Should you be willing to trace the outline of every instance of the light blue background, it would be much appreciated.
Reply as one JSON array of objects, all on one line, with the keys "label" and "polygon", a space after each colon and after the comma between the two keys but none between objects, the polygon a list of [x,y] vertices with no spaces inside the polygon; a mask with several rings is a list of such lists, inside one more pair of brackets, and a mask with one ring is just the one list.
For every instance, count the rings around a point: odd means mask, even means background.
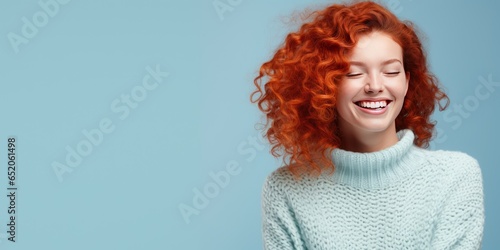
[{"label": "light blue background", "polygon": [[[17,243],[6,241],[7,207],[6,195],[0,196],[0,249],[262,249],[260,195],[265,177],[282,163],[269,154],[269,145],[251,141],[260,134],[254,127],[262,116],[249,100],[249,95],[254,88],[252,81],[262,63],[269,59],[288,31],[296,26],[283,23],[295,11],[323,6],[332,1],[280,0],[271,1],[219,0],[232,8],[219,17],[212,0],[200,1],[80,1],[72,0],[59,9],[27,44],[21,44],[17,54],[7,37],[10,32],[21,34],[24,17],[30,19],[42,9],[37,1],[0,1],[0,109],[0,187],[6,194],[7,138],[16,135],[18,160]],[[435,1],[385,0],[399,17],[414,21],[425,35],[430,66],[446,88],[452,101],[447,120],[440,112],[434,116],[442,133],[440,140],[433,143],[431,149],[462,150],[479,160],[484,176],[486,215],[483,249],[494,249],[499,246],[500,216],[498,157],[500,92],[498,85],[459,123],[452,105],[471,105],[481,77],[500,83],[500,3],[496,1]],[[72,172],[63,175],[63,181],[59,182],[51,166],[55,160],[64,164],[68,146],[74,148],[85,138],[81,130],[97,129],[102,118],[110,119],[115,127]],[[113,101],[140,84],[147,73],[146,68],[157,66],[170,74],[156,89],[147,92],[146,98],[123,120],[110,107]],[[230,176],[230,182],[218,191],[209,202],[186,222],[178,208],[180,204],[193,205],[194,189],[202,190],[214,183],[210,173],[223,172],[232,161],[241,172]]]}]

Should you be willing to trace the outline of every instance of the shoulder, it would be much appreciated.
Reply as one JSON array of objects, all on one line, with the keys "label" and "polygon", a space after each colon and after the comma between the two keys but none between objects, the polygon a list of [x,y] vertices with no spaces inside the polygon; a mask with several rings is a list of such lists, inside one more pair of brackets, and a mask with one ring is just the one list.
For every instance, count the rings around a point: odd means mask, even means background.
[{"label": "shoulder", "polygon": [[481,171],[479,163],[475,158],[466,153],[458,151],[440,150],[428,150],[424,149],[422,151],[427,163],[431,168],[435,168],[435,170],[441,171],[445,174],[449,176],[454,176],[458,178],[462,177],[481,176]]},{"label": "shoulder", "polygon": [[429,161],[435,164],[444,165],[451,166],[449,167],[456,166],[467,167],[472,169],[480,167],[478,161],[473,157],[466,153],[458,151],[440,150],[425,150],[425,153],[428,157]]},{"label": "shoulder", "polygon": [[261,191],[262,205],[264,210],[267,211],[266,209],[275,210],[280,210],[285,211],[289,205],[289,194],[288,189],[289,189],[293,179],[290,172],[284,167],[280,167],[269,174],[266,178],[262,187]]},{"label": "shoulder", "polygon": [[284,195],[287,195],[300,193],[312,185],[314,178],[310,178],[306,175],[302,175],[302,179],[297,179],[290,170],[287,166],[282,166],[272,172],[267,176],[265,180],[262,188],[264,193],[272,193]]},{"label": "shoulder", "polygon": [[293,184],[293,176],[292,174],[287,167],[279,167],[279,168],[270,173],[266,178],[264,182],[263,188],[266,189],[280,189],[282,190]]}]

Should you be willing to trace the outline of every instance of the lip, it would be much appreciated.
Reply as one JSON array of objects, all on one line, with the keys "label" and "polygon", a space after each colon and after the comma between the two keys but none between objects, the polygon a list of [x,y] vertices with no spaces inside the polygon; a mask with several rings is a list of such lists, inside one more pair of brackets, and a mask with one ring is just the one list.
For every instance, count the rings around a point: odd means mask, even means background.
[{"label": "lip", "polygon": [[[376,99],[363,99],[355,102],[354,105],[361,111],[368,114],[375,115],[379,115],[383,114],[387,111],[390,106],[392,106],[393,101],[389,99],[382,99],[378,98]],[[375,110],[373,109],[364,108],[357,105],[356,102],[360,102],[361,101],[375,102],[380,101],[388,101],[388,103],[384,108]]]},{"label": "lip", "polygon": [[363,101],[372,102],[383,101],[387,101],[392,102],[393,100],[389,98],[367,98],[365,99],[361,99],[354,101],[354,103]]}]

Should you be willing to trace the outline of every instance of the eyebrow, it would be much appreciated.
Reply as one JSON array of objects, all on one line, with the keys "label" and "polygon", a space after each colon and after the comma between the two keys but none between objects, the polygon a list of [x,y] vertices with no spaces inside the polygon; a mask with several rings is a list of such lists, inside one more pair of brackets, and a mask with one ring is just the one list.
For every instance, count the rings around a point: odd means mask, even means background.
[{"label": "eyebrow", "polygon": [[[397,59],[391,59],[387,60],[383,62],[382,61],[382,65],[386,65],[394,62],[398,62],[402,65],[403,65],[401,61]],[[364,66],[366,65],[362,62],[356,61],[350,61],[349,63],[352,65]]]}]

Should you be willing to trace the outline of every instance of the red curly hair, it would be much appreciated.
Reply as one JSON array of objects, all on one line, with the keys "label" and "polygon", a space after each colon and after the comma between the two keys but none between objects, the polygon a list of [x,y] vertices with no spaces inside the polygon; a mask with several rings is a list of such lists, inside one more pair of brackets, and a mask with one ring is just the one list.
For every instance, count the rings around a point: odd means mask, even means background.
[{"label": "red curly hair", "polygon": [[[339,148],[341,144],[337,122],[336,101],[337,86],[349,70],[348,56],[355,46],[359,36],[374,31],[381,31],[390,36],[402,47],[405,72],[410,73],[410,79],[408,89],[401,112],[396,119],[396,130],[411,129],[415,135],[414,145],[427,148],[433,135],[435,123],[429,119],[437,103],[443,111],[448,105],[449,100],[446,94],[440,89],[437,78],[428,70],[425,52],[416,31],[415,25],[409,21],[401,21],[386,8],[376,3],[370,1],[348,4],[334,4],[322,10],[311,12],[308,17],[311,21],[304,23],[297,32],[293,32],[287,35],[283,45],[278,48],[272,59],[262,65],[254,83],[257,88],[250,96],[250,101],[258,104],[259,109],[266,114],[267,121],[264,129],[268,128],[265,134],[272,146],[271,152],[274,157],[282,155],[277,151],[284,149],[284,162],[295,177],[300,179],[302,173],[314,173],[318,174],[327,169],[333,171],[335,167],[329,154],[334,148]],[[260,87],[263,77],[267,79],[264,90]],[[257,93],[261,94],[255,101],[253,97]],[[445,105],[440,104],[443,99],[447,101]]]}]

